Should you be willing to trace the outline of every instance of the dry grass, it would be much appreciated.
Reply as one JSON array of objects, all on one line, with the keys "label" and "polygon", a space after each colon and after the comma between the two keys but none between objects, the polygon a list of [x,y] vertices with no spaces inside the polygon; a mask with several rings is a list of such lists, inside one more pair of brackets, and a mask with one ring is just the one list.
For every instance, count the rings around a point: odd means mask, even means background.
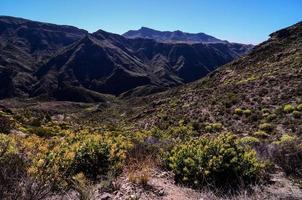
[{"label": "dry grass", "polygon": [[125,170],[126,175],[129,181],[135,184],[141,185],[144,187],[148,185],[148,182],[151,176],[153,171],[156,167],[158,165],[158,161],[157,157],[158,153],[157,150],[146,142],[140,142],[135,145],[135,147],[129,152],[128,153],[128,161]]},{"label": "dry grass", "polygon": [[144,186],[148,186],[148,182],[152,174],[152,172],[154,168],[152,161],[150,158],[146,158],[145,160],[139,160],[131,159],[131,164],[126,167],[126,172],[128,180],[133,183],[136,184]]}]

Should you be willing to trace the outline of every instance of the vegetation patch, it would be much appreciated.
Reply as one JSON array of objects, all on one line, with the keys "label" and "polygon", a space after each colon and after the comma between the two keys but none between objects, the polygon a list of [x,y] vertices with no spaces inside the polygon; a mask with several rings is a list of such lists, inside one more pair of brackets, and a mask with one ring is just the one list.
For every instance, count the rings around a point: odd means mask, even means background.
[{"label": "vegetation patch", "polygon": [[284,134],[278,141],[274,142],[275,146],[275,150],[273,156],[274,161],[280,166],[282,167],[287,174],[292,176],[301,178],[302,176],[302,142],[301,138],[298,137],[293,135],[288,134]]},{"label": "vegetation patch", "polygon": [[239,141],[233,134],[230,133],[226,134],[222,134],[215,138],[202,137],[196,140],[192,140],[176,146],[168,153],[166,160],[167,165],[175,174],[175,181],[196,187],[208,186],[225,187],[232,187],[233,189],[239,186],[248,185],[256,182],[260,180],[264,172],[265,164],[261,161],[257,159],[255,150],[246,149],[241,145]]},{"label": "vegetation patch", "polygon": [[292,113],[295,109],[295,107],[291,104],[286,104],[285,106],[284,104],[283,111],[286,113]]}]

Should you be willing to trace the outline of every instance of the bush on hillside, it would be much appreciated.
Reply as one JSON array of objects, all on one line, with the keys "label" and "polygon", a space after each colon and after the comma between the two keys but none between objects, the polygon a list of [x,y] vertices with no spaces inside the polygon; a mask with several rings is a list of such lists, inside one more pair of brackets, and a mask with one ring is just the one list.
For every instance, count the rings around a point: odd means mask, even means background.
[{"label": "bush on hillside", "polygon": [[0,199],[29,199],[33,200],[44,199],[51,193],[51,185],[47,183],[39,181],[32,177],[31,178],[27,172],[29,161],[18,149],[16,141],[12,138],[6,135],[0,134]]},{"label": "bush on hillside", "polygon": [[167,165],[175,174],[175,181],[196,187],[206,186],[227,187],[226,189],[236,188],[236,187],[250,184],[259,181],[264,171],[265,165],[256,158],[256,154],[255,150],[245,149],[232,133],[227,134],[222,134],[215,138],[211,138],[203,137],[199,139],[189,141],[174,147],[168,155],[166,159]]},{"label": "bush on hillside", "polygon": [[284,104],[283,111],[287,113],[292,113],[295,109],[295,107],[294,106],[290,104],[286,104],[285,106]]},{"label": "bush on hillside", "polygon": [[269,123],[263,123],[259,125],[259,129],[262,131],[268,132],[272,132],[273,130],[273,126]]},{"label": "bush on hillside", "polygon": [[276,146],[275,150],[273,154],[273,159],[279,166],[283,168],[286,173],[286,174],[296,176],[301,178],[302,176],[302,143],[301,139],[296,136],[291,135],[287,134],[284,134],[280,139],[280,140],[274,143]]},{"label": "bush on hillside", "polygon": [[13,123],[12,122],[9,118],[4,116],[0,116],[0,133],[8,134],[13,127]]},{"label": "bush on hillside", "polygon": [[221,130],[223,126],[221,123],[206,123],[205,130],[208,132],[216,132]]},{"label": "bush on hillside", "polygon": [[293,117],[296,118],[301,118],[302,114],[300,111],[296,111],[296,110],[292,112]]},{"label": "bush on hillside", "polygon": [[241,138],[240,141],[241,144],[246,145],[254,146],[260,143],[260,140],[257,138],[249,136],[248,136]]}]

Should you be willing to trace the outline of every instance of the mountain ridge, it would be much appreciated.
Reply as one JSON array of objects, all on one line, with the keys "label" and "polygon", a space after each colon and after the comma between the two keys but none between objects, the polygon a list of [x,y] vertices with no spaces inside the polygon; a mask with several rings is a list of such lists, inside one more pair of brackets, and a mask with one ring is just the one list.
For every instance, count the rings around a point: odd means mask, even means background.
[{"label": "mountain ridge", "polygon": [[[51,99],[62,99],[61,91],[72,90],[71,95],[80,88],[87,91],[80,95],[90,94],[101,93],[117,95],[123,94],[136,94],[140,90],[142,95],[152,91],[159,91],[196,80],[224,64],[250,51],[250,47],[245,45],[226,43],[197,43],[193,44],[179,43],[161,43],[154,40],[141,38],[131,39],[101,30],[91,33],[72,26],[58,25],[11,17],[0,17],[0,82],[6,83],[0,86],[0,98],[17,97],[29,97],[33,98],[41,96]],[[72,95],[63,99],[74,100]],[[76,99],[98,99],[82,97]],[[136,86],[140,89],[135,90]]]},{"label": "mountain ridge", "polygon": [[[159,42],[174,43],[186,43],[190,44],[201,43],[228,43],[241,44],[234,42],[230,42],[226,40],[222,40],[210,35],[206,34],[202,32],[196,33],[192,33],[184,32],[179,30],[173,31],[161,31],[153,29],[146,27],[141,27],[140,29],[136,30],[130,30],[121,35],[125,36],[124,37],[132,39],[137,38],[153,39]],[[248,44],[245,45],[250,45],[251,47],[254,45]]]}]

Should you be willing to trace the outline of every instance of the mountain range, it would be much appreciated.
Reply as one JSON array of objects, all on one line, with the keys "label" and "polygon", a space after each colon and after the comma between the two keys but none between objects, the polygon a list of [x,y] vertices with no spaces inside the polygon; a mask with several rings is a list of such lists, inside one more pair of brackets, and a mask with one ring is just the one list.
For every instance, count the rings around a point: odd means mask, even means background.
[{"label": "mountain range", "polygon": [[138,30],[130,30],[123,34],[126,38],[138,38],[153,39],[159,42],[181,43],[228,43],[228,41],[218,39],[212,36],[208,35],[204,33],[195,33],[197,34],[183,32],[179,30],[175,31],[160,31],[145,27],[142,27]]},{"label": "mountain range", "polygon": [[[153,38],[137,38],[128,34],[120,35],[106,32],[102,30],[91,33],[75,27],[38,22],[19,18],[2,16],[0,20],[0,98],[19,97],[36,97],[50,99],[78,101],[104,101],[104,94],[120,95],[124,96],[135,95],[143,95],[164,90],[171,87],[194,81],[206,75],[220,66],[250,51],[253,46],[242,44],[225,42],[204,34],[192,34],[182,33],[182,38],[187,38],[185,42],[175,42],[168,38],[160,41]],[[148,32],[152,29],[142,28]]]}]

